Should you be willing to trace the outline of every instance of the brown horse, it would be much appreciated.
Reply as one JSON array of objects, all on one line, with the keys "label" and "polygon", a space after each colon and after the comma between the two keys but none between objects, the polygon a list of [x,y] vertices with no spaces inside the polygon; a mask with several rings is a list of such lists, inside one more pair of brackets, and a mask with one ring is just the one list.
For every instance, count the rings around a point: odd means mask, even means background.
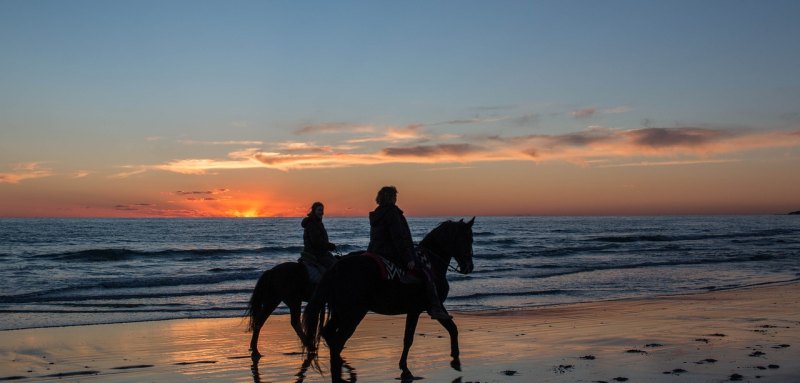
[{"label": "brown horse", "polygon": [[291,325],[298,336],[302,341],[303,335],[300,319],[301,315],[301,305],[303,301],[308,301],[310,296],[311,288],[307,272],[305,266],[297,262],[282,263],[263,273],[256,284],[248,305],[245,315],[249,317],[249,329],[252,333],[250,345],[251,356],[254,360],[260,358],[261,354],[258,349],[258,344],[260,331],[269,317],[282,301],[289,308]]},{"label": "brown horse", "polygon": [[[423,284],[406,284],[381,278],[378,266],[371,257],[356,256],[343,259],[333,266],[323,277],[303,314],[304,345],[308,354],[315,358],[320,338],[324,338],[330,350],[330,369],[333,383],[341,382],[342,361],[341,353],[346,343],[368,311],[386,315],[406,315],[406,319],[403,350],[399,365],[402,380],[407,381],[414,378],[407,365],[408,354],[420,314],[431,307]],[[431,231],[419,244],[419,250],[430,262],[440,298],[443,302],[450,290],[446,275],[451,258],[456,258],[459,272],[467,274],[473,270],[472,251],[473,237],[472,230],[474,218],[468,222],[445,221]],[[452,319],[439,320],[451,336],[451,367],[460,369],[457,328]]]}]

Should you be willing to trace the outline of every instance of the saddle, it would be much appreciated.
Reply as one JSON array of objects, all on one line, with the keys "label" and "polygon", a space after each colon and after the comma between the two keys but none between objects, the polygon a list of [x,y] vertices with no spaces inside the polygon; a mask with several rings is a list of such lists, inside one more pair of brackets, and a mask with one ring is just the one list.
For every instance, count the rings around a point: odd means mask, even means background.
[{"label": "saddle", "polygon": [[309,281],[313,286],[319,283],[324,273],[335,264],[336,260],[333,256],[325,257],[321,257],[302,251],[301,256],[298,260],[299,263],[305,266]]},{"label": "saddle", "polygon": [[[389,281],[397,281],[404,284],[417,284],[424,281],[424,275],[420,270],[416,270],[409,271],[389,260],[377,254],[368,252],[364,252],[361,256],[369,257],[375,262],[379,269],[381,279]],[[427,257],[422,253],[418,251],[417,254],[417,258],[424,264],[430,267]]]}]

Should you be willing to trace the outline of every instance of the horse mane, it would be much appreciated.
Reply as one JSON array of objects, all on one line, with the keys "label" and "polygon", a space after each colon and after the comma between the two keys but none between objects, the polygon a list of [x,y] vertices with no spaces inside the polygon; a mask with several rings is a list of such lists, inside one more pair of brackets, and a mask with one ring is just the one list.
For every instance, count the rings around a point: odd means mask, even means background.
[{"label": "horse mane", "polygon": [[460,223],[457,221],[447,220],[442,222],[425,236],[420,243],[420,246],[424,246],[428,245],[437,239],[442,235],[444,231],[450,228],[454,224]]}]

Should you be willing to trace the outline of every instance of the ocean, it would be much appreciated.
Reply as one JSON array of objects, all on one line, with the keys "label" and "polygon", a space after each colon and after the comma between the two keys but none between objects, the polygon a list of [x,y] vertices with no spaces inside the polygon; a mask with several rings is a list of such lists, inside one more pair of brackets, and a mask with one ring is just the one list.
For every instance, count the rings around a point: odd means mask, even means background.
[{"label": "ocean", "polygon": [[[302,248],[301,218],[199,219],[0,219],[0,330],[184,318],[241,317],[259,274],[278,263],[296,260]],[[766,215],[760,216],[592,217],[477,217],[474,227],[474,271],[471,275],[449,274],[451,293],[445,305],[452,311],[510,310],[546,305],[689,293],[800,279],[800,216]],[[343,253],[367,248],[369,229],[367,218],[324,218],[331,239]],[[408,218],[415,242],[447,218]],[[288,312],[282,305],[277,313]]]}]

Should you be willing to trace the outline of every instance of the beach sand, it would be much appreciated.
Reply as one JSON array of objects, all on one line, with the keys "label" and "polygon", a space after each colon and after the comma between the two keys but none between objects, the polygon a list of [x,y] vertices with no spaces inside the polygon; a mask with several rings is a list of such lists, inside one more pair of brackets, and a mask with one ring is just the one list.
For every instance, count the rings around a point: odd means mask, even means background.
[{"label": "beach sand", "polygon": [[[453,314],[460,330],[462,372],[450,369],[448,334],[435,322],[422,317],[409,360],[411,371],[428,382],[685,382],[800,382],[800,283],[792,282],[700,294],[567,305],[506,312]],[[271,317],[262,333],[260,345],[264,357],[254,366],[248,352],[249,335],[241,319],[199,319],[4,331],[0,332],[0,381],[73,382],[329,382],[331,377],[307,368],[286,315]],[[395,382],[399,376],[397,364],[402,347],[403,317],[388,317],[370,314],[362,323],[342,354],[347,362],[346,374],[362,382]],[[321,350],[322,367],[327,369],[327,348]]]}]

